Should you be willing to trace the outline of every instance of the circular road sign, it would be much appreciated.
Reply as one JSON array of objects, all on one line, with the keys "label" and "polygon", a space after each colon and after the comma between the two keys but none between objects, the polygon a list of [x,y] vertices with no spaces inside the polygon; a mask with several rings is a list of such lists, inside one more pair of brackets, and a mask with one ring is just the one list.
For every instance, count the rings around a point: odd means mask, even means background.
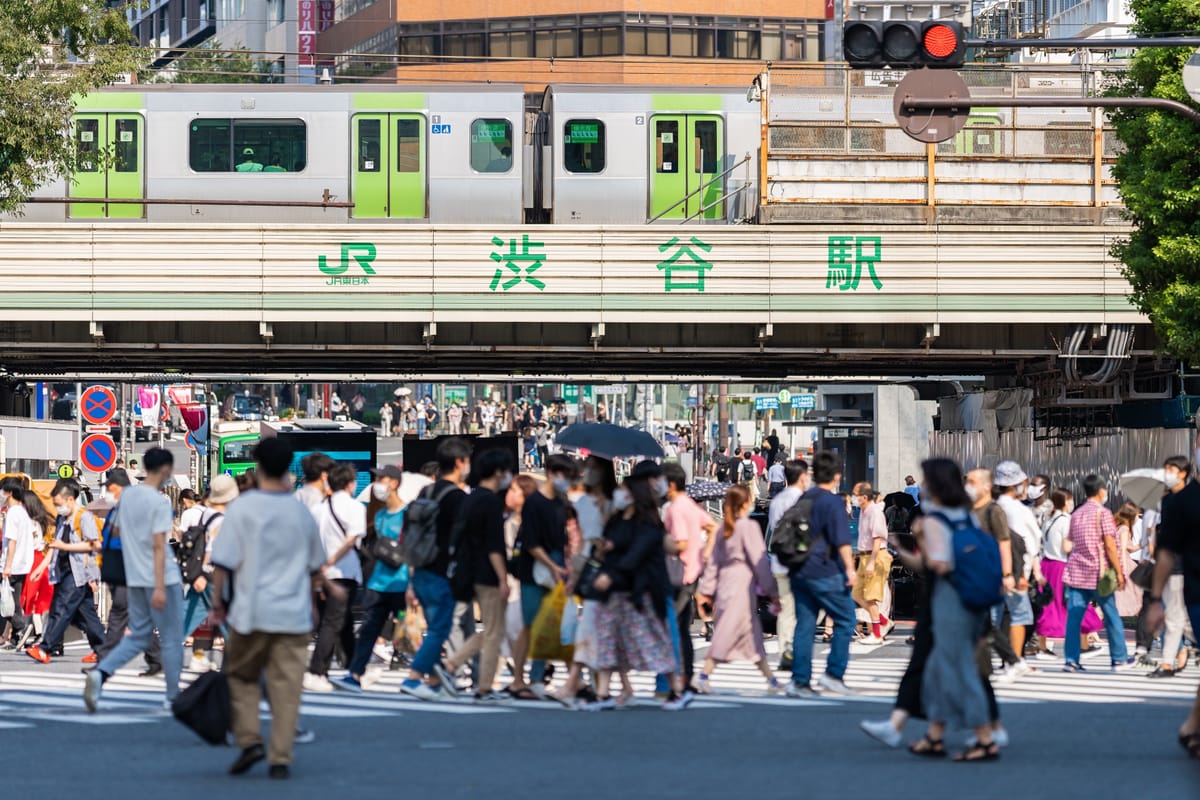
[{"label": "circular road sign", "polygon": [[780,404],[786,404],[790,403],[792,396],[789,390],[784,389],[779,392],[777,398]]},{"label": "circular road sign", "polygon": [[117,403],[114,393],[108,387],[100,385],[93,385],[84,390],[79,402],[80,414],[86,422],[95,425],[103,425],[107,423],[115,416],[117,409]]},{"label": "circular road sign", "polygon": [[1184,87],[1194,102],[1200,103],[1200,50],[1197,50],[1188,60],[1185,64],[1182,70],[1182,76]]},{"label": "circular road sign", "polygon": [[67,480],[73,478],[75,475],[75,469],[69,464],[61,464],[56,473],[58,477],[63,480]]},{"label": "circular road sign", "polygon": [[970,100],[970,94],[966,83],[955,70],[925,68],[908,72],[894,91],[894,111],[897,122],[902,131],[915,140],[928,143],[939,143],[953,137],[965,127],[970,110],[969,102],[955,109],[915,109],[908,105],[909,99]]},{"label": "circular road sign", "polygon": [[103,473],[112,467],[117,457],[117,449],[114,441],[110,436],[103,434],[94,434],[85,438],[80,446],[80,462],[83,468],[94,473]]}]

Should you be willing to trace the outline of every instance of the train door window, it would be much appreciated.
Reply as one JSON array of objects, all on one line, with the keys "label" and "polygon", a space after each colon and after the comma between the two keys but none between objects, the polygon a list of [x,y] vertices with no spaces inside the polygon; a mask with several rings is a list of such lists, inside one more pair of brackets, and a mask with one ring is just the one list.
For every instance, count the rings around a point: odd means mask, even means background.
[{"label": "train door window", "polygon": [[715,174],[719,157],[718,144],[717,120],[700,120],[695,123],[695,135],[694,140],[695,152],[693,161],[695,173]]},{"label": "train door window", "polygon": [[673,174],[679,172],[678,149],[679,122],[674,120],[660,120],[655,123],[656,151],[656,171],[660,173],[668,173]]},{"label": "train door window", "polygon": [[381,152],[381,120],[375,119],[361,119],[358,123],[358,172],[376,173],[381,170],[380,156]]},{"label": "train door window", "polygon": [[575,119],[567,121],[564,127],[564,167],[570,173],[598,173],[604,171],[606,154],[605,127],[603,122],[597,119]]},{"label": "train door window", "polygon": [[471,125],[470,161],[472,169],[481,173],[505,173],[512,169],[513,162],[512,145],[512,124],[506,119],[485,118],[474,120]]},{"label": "train door window", "polygon": [[115,120],[114,143],[114,166],[116,172],[127,173],[136,173],[139,168],[139,145],[138,126],[139,120],[135,118],[120,118]]},{"label": "train door window", "polygon": [[81,118],[76,121],[76,157],[75,172],[81,172],[90,173],[99,171],[100,120],[93,118]]},{"label": "train door window", "polygon": [[422,124],[420,119],[412,118],[404,118],[396,120],[396,172],[411,173],[419,172],[422,166],[421,147],[421,138]]}]

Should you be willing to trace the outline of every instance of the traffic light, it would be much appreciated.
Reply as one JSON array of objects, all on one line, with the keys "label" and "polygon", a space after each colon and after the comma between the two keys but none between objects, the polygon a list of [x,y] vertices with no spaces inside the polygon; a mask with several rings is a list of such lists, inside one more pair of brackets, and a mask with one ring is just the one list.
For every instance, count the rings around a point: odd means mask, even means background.
[{"label": "traffic light", "polygon": [[905,21],[850,21],[844,27],[844,51],[847,62],[854,68],[882,68],[886,66],[896,69],[915,69],[923,67],[942,68],[958,68],[965,62],[966,46],[963,26],[959,22],[935,20]]}]

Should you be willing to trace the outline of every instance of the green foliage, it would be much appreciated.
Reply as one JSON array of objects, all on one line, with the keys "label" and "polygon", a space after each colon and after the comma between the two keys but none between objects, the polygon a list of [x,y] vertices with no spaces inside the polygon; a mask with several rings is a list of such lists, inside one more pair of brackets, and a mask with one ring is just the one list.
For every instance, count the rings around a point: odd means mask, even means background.
[{"label": "green foliage", "polygon": [[56,177],[68,174],[73,160],[73,143],[69,133],[75,98],[114,81],[122,73],[135,72],[144,61],[144,54],[130,43],[131,35],[124,15],[91,0],[0,0],[0,211],[16,210],[37,187]]},{"label": "green foliage", "polygon": [[[1114,128],[1126,147],[1112,169],[1134,230],[1128,239],[1114,246],[1112,253],[1124,263],[1124,273],[1133,288],[1132,299],[1139,309],[1150,316],[1165,352],[1190,363],[1200,363],[1200,125],[1167,111],[1125,109],[1112,114]],[[1188,48],[1142,48],[1134,56],[1129,74],[1111,93],[1120,96],[1153,96],[1191,103],[1182,81],[1182,67],[1193,51]],[[1137,20],[1133,35],[1156,35],[1167,32],[1200,30],[1200,0],[1131,0],[1130,6]]]},{"label": "green foliage", "polygon": [[168,69],[156,76],[155,82],[187,83],[192,84],[263,83],[273,81],[267,63],[253,59],[248,48],[240,44],[225,49],[216,39],[210,39],[199,47],[191,50],[175,60]]}]

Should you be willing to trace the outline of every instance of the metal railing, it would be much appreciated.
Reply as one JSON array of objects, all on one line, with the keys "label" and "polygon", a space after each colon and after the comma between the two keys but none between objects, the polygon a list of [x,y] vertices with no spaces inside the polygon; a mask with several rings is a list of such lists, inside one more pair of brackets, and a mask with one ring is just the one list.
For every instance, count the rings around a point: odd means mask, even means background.
[{"label": "metal railing", "polygon": [[[704,183],[692,192],[686,195],[653,217],[649,219],[647,223],[652,223],[657,221],[680,205],[685,203],[693,197],[703,192],[715,183],[721,181],[737,168],[749,163],[752,156],[748,153],[742,160],[735,163],[719,175]],[[709,208],[713,207],[713,203],[701,210],[700,214]],[[698,215],[693,215],[689,220]]]}]

